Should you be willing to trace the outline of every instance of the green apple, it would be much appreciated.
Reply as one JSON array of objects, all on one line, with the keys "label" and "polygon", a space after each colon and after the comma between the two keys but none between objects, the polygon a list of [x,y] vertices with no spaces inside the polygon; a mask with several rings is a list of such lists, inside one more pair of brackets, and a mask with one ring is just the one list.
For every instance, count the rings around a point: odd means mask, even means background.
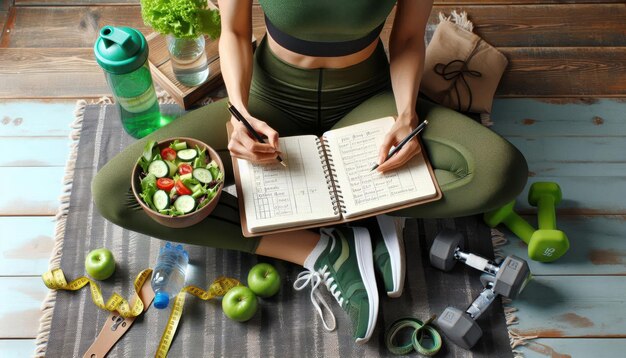
[{"label": "green apple", "polygon": [[279,291],[281,284],[280,276],[275,267],[268,263],[259,263],[251,268],[248,275],[248,285],[253,292],[257,295],[265,298],[273,296]]},{"label": "green apple", "polygon": [[235,286],[228,291],[222,300],[222,308],[227,317],[239,322],[243,322],[252,318],[257,310],[258,303],[255,293],[249,288],[245,286]]},{"label": "green apple", "polygon": [[110,250],[104,248],[100,248],[92,251],[87,254],[85,261],[85,268],[88,274],[92,277],[97,280],[104,280],[110,277],[114,273],[115,269],[115,261],[113,255]]}]

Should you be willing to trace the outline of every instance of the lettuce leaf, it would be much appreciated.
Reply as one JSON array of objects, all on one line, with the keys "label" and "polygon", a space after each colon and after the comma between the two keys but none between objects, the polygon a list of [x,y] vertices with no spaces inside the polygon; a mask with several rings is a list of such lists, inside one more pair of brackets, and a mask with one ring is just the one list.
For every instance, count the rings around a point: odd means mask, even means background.
[{"label": "lettuce leaf", "polygon": [[156,180],[157,181],[156,177],[152,174],[148,174],[145,178],[141,180],[142,191],[140,195],[146,204],[153,210],[158,211],[155,206],[153,202],[153,197],[157,190]]},{"label": "lettuce leaf", "polygon": [[142,169],[144,173],[147,173],[148,171],[149,164],[154,160],[157,155],[160,157],[160,154],[158,154],[158,147],[156,147],[156,141],[148,141],[145,146],[142,155],[138,160],[138,164]]},{"label": "lettuce leaf", "polygon": [[141,13],[145,24],[151,27],[156,31],[162,34],[170,34],[178,38],[194,38],[202,34],[206,34],[215,40],[220,34],[221,24],[219,11],[207,8],[207,0],[141,0]]}]

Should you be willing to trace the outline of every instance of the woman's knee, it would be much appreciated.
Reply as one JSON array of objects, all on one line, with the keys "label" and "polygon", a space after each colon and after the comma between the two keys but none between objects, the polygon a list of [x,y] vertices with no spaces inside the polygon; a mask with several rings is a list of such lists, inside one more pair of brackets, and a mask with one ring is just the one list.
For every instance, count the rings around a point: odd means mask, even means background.
[{"label": "woman's knee", "polygon": [[[124,222],[124,218],[128,218],[129,204],[135,201],[134,197],[130,189],[130,185],[122,185],[119,180],[116,180],[119,174],[109,173],[106,167],[97,173],[92,182],[91,188],[92,192],[92,199],[97,210],[105,219],[119,226],[123,226]],[[127,187],[129,188],[127,193],[119,194]]]},{"label": "woman's knee", "polygon": [[502,206],[517,197],[523,191],[528,179],[528,166],[525,158],[521,152],[514,146],[502,137],[497,146],[493,148],[493,152],[482,166],[481,174],[481,178],[476,178],[487,184],[484,187],[482,200],[486,211]]}]

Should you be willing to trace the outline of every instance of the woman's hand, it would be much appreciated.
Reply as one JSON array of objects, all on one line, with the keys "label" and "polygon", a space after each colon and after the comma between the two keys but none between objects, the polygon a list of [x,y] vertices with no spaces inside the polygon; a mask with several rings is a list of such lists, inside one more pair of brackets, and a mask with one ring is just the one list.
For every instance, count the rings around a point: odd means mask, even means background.
[{"label": "woman's hand", "polygon": [[408,142],[396,153],[386,161],[384,161],[392,147],[396,145],[404,139],[417,125],[419,121],[416,112],[409,115],[399,115],[391,129],[386,135],[380,148],[378,162],[379,166],[376,171],[384,172],[398,168],[402,166],[417,154],[421,152],[421,147],[417,138],[413,138]]},{"label": "woman's hand", "polygon": [[235,118],[231,116],[231,123],[234,127],[228,147],[232,157],[245,159],[255,163],[265,163],[275,161],[277,156],[281,154],[279,150],[279,134],[266,123],[250,116],[246,116],[246,118],[253,128],[263,137],[267,137],[267,143],[259,143],[256,138],[252,136],[244,125]]}]

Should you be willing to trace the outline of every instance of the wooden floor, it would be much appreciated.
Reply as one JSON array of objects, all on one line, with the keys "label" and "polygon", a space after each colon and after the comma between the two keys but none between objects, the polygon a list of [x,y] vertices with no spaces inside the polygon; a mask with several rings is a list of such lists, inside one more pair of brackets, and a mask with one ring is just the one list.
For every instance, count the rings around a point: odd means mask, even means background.
[{"label": "wooden floor", "polygon": [[[521,334],[540,337],[521,350],[529,357],[619,357],[626,348],[626,125],[626,6],[623,0],[608,1],[540,0],[511,1],[499,0],[437,0],[428,30],[431,37],[438,11],[466,10],[476,25],[476,32],[507,54],[511,63],[501,83],[494,109],[495,130],[519,147],[529,160],[532,181],[555,180],[561,184],[565,199],[559,209],[558,226],[570,236],[571,250],[562,260],[551,264],[530,263],[535,279],[514,305],[520,322],[514,329]],[[75,101],[109,95],[103,75],[94,60],[91,47],[99,28],[107,24],[133,26],[147,34],[149,30],[140,20],[138,0],[1,0],[0,5],[0,125],[0,206],[0,291],[4,294],[0,309],[0,357],[24,357],[32,354],[39,315],[39,307],[47,291],[38,276],[46,270],[53,242],[54,216],[58,208],[65,162],[69,151],[69,134]],[[525,256],[525,247],[511,236],[505,252]],[[261,13],[255,4],[254,23],[257,39],[264,34]],[[535,219],[522,193],[519,203],[530,221]],[[389,25],[383,34],[388,37]]]}]

